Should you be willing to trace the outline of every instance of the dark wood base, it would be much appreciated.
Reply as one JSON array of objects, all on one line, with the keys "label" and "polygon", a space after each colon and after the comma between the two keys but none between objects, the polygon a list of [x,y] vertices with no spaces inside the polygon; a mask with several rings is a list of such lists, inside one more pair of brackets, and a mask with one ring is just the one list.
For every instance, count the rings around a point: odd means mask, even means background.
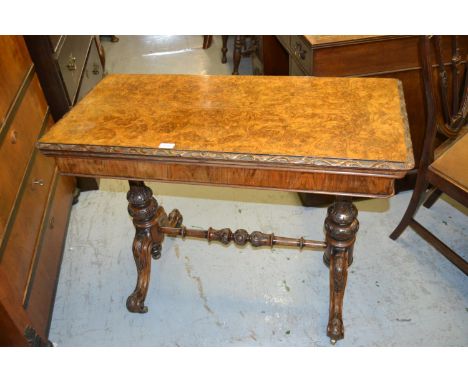
[{"label": "dark wood base", "polygon": [[327,334],[330,338],[332,345],[344,337],[344,328],[342,310],[347,277],[347,269],[351,265],[353,257],[353,248],[359,225],[357,218],[357,209],[352,203],[352,198],[338,196],[329,208],[325,223],[326,241],[307,240],[302,237],[298,239],[278,236],[255,231],[249,234],[245,229],[239,229],[234,232],[227,228],[217,230],[210,227],[208,230],[188,229],[182,225],[183,218],[179,211],[175,209],[168,216],[153,196],[152,190],[141,181],[129,181],[130,189],[127,195],[128,203],[128,211],[133,220],[136,231],[133,246],[133,253],[137,271],[137,282],[134,290],[127,300],[127,308],[130,312],[139,313],[145,313],[149,310],[145,304],[150,278],[151,258],[156,259],[161,257],[162,244],[164,235],[201,238],[211,241],[217,241],[225,245],[233,241],[237,245],[242,246],[248,243],[255,247],[280,245],[321,250],[325,250],[324,260],[330,270],[330,297],[329,320],[327,328]]}]

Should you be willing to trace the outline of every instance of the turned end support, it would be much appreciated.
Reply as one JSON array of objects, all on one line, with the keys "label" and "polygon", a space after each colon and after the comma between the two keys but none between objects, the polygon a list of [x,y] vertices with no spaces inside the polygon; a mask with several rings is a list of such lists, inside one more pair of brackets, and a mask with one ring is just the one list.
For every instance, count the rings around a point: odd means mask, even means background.
[{"label": "turned end support", "polygon": [[359,226],[357,218],[358,213],[356,208],[352,203],[351,198],[345,197],[339,197],[328,209],[328,213],[325,223],[326,240],[327,246],[324,256],[324,262],[329,266],[330,282],[330,295],[329,318],[327,329],[327,334],[330,338],[333,345],[339,340],[344,338],[343,309],[344,292],[346,287],[348,266],[352,263],[353,248]]}]

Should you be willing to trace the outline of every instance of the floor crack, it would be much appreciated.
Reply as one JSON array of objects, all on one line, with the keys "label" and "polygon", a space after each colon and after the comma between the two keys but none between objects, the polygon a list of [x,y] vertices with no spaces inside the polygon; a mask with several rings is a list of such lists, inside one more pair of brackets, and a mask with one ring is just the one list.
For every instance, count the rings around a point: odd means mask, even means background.
[{"label": "floor crack", "polygon": [[216,314],[211,308],[208,303],[208,300],[205,294],[202,281],[200,277],[192,274],[193,268],[191,264],[190,259],[186,256],[184,256],[185,262],[185,269],[188,277],[194,281],[197,287],[198,293],[200,298],[203,302],[204,309],[214,317],[216,325],[220,327],[224,326],[219,320],[218,316]]}]

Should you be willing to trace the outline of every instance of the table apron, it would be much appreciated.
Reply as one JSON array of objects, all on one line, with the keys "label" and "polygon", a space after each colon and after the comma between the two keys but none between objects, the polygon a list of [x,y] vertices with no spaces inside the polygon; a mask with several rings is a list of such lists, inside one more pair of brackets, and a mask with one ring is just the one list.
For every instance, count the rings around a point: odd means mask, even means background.
[{"label": "table apron", "polygon": [[294,171],[280,168],[276,169],[250,168],[234,167],[206,164],[183,164],[136,160],[60,157],[56,157],[58,168],[63,175],[85,176],[92,177],[126,179],[183,183],[247,188],[268,189],[287,191],[342,195],[363,196],[377,198],[385,198],[394,195],[394,179],[387,176],[378,176],[366,174],[354,174],[327,172],[316,172]]}]

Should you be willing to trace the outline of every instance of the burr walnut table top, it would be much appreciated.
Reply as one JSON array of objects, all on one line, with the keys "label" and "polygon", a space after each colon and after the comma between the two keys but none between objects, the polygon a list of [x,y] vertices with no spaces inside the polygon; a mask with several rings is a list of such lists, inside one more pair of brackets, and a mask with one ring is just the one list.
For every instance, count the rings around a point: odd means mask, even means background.
[{"label": "burr walnut table top", "polygon": [[[112,171],[103,171],[109,162],[102,162],[102,158],[146,163],[146,170],[140,172],[143,165],[128,164],[127,171],[120,177],[129,177],[131,167],[135,178],[170,180],[165,169],[164,175],[153,176],[148,166],[150,162],[181,164],[186,163],[254,169],[261,168],[311,172],[358,173],[364,172],[392,178],[402,177],[414,164],[401,84],[394,79],[234,76],[166,75],[122,75],[108,75],[40,140],[38,147],[46,154],[65,159],[57,163],[64,174],[117,177],[116,168],[125,166],[120,162],[114,162]],[[282,185],[273,188],[299,190],[312,186],[301,181],[295,185],[280,174]],[[353,194],[391,194],[393,184],[380,192],[360,191],[358,185],[349,192]],[[237,182],[232,173],[219,184],[232,184]],[[101,162],[89,163],[85,166],[79,159],[101,158]],[[203,183],[211,183],[212,174],[205,173]],[[333,183],[320,192],[331,192],[336,187]],[[160,144],[174,144],[173,148],[160,148]],[[178,181],[185,181],[187,177],[178,176]],[[246,179],[254,175],[243,174]]]}]

